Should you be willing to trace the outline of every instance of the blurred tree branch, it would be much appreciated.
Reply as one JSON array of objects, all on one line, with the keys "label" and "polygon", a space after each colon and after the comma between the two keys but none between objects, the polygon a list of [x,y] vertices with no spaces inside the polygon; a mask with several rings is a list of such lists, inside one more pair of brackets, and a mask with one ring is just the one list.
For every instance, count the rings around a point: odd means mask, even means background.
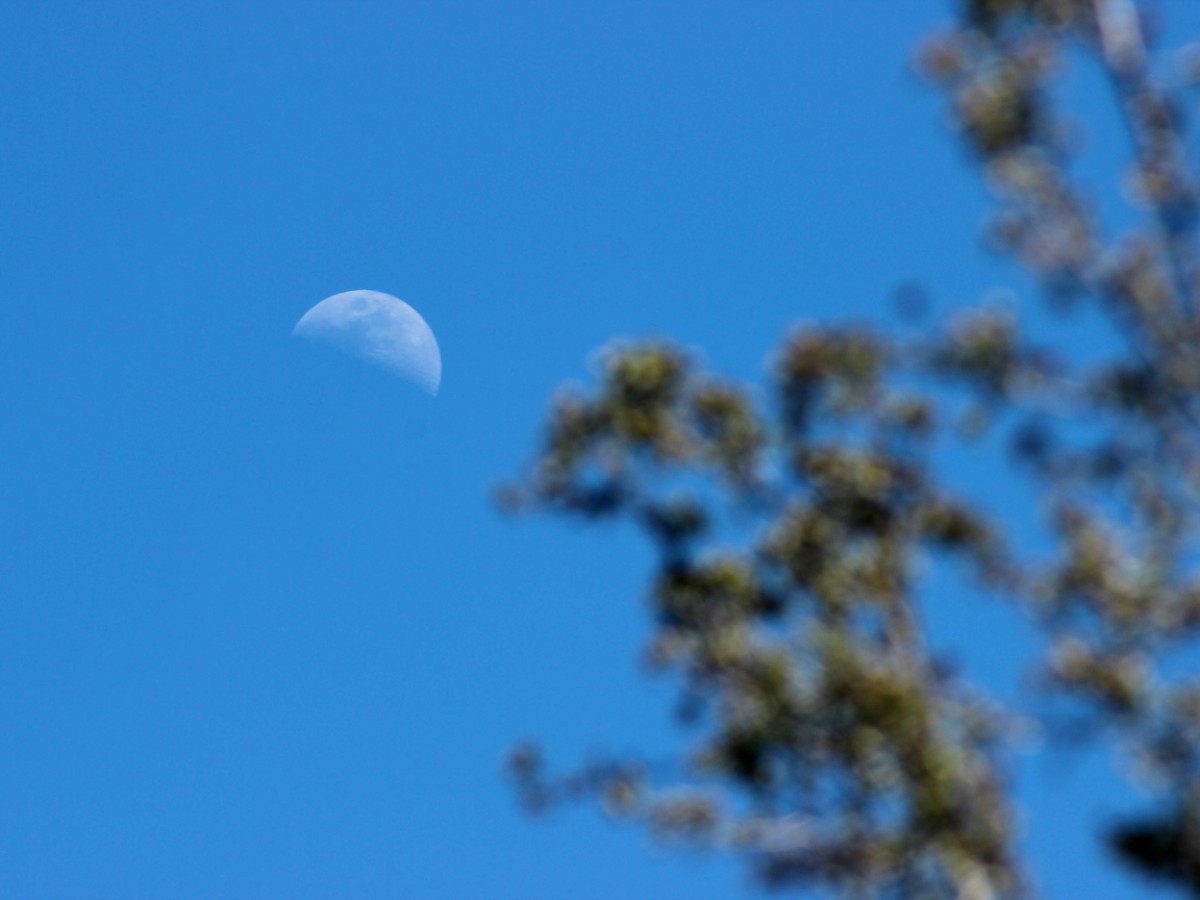
[{"label": "blurred tree branch", "polygon": [[[1188,160],[1181,88],[1159,73],[1152,29],[1132,0],[963,0],[956,23],[921,49],[916,68],[946,95],[955,129],[996,199],[988,240],[1038,277],[1053,308],[1066,312],[1093,305],[1109,317],[1117,337],[1103,359],[1081,364],[1071,347],[1037,343],[1016,311],[983,304],[909,341],[868,327],[806,326],[785,339],[772,370],[771,403],[765,408],[667,342],[609,347],[594,391],[563,392],[554,400],[538,460],[519,484],[503,492],[506,507],[589,519],[622,517],[636,524],[660,551],[649,589],[655,623],[647,664],[679,675],[681,716],[693,738],[688,754],[670,765],[611,759],[565,775],[551,773],[533,744],[514,750],[508,771],[530,809],[593,794],[615,815],[638,819],[661,837],[742,854],[766,885],[829,888],[849,896],[999,897],[1031,890],[1018,858],[1002,754],[1017,721],[960,680],[929,650],[921,620],[922,561],[965,567],[980,591],[1007,598],[1047,634],[1045,658],[1031,662],[1069,730],[1051,724],[1050,735],[1119,736],[1138,761],[1137,777],[1157,794],[1159,807],[1116,824],[1105,840],[1128,863],[1200,896],[1200,680],[1164,663],[1196,648],[1200,617],[1197,541],[1200,453],[1196,172]],[[1072,175],[1072,149],[1053,88],[1067,55],[1087,59],[1107,76],[1129,137],[1127,194],[1141,224],[1114,237]],[[1009,444],[1014,478],[1026,478],[1042,496],[1050,543],[1033,554],[977,500],[956,494],[935,462],[934,449],[950,440],[981,440],[986,433]],[[750,514],[739,543],[717,542],[714,524]]]}]

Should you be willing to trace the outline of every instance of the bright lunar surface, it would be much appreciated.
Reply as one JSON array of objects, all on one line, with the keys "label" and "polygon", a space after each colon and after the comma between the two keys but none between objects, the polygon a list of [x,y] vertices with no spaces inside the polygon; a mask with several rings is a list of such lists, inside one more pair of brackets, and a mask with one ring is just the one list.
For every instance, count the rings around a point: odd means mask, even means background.
[{"label": "bright lunar surface", "polygon": [[441,358],[436,338],[424,319],[404,301],[385,293],[367,290],[354,290],[333,295],[314,306],[301,318],[293,330],[293,334],[320,341],[388,369],[415,382],[432,396],[438,393],[441,375]]}]

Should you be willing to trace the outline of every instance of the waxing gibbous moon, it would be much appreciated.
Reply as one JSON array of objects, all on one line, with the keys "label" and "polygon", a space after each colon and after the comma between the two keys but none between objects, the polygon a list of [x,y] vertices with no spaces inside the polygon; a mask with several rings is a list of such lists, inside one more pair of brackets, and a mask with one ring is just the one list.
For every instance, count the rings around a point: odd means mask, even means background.
[{"label": "waxing gibbous moon", "polygon": [[423,318],[406,302],[385,293],[368,290],[354,290],[330,296],[308,310],[295,326],[292,334],[325,343],[387,369],[414,382],[431,395],[436,396],[441,380],[441,356],[435,336]]}]

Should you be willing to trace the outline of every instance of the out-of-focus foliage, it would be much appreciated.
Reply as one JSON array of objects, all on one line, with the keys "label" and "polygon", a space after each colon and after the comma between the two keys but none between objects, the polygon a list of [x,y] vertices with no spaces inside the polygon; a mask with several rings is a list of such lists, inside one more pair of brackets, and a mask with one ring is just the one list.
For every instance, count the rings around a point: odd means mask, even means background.
[{"label": "out-of-focus foliage", "polygon": [[[1091,304],[1112,320],[1116,337],[1101,360],[1033,341],[1016,311],[983,304],[914,340],[871,329],[809,325],[789,336],[776,355],[767,403],[703,371],[691,356],[668,343],[621,344],[605,352],[596,390],[562,393],[553,404],[539,460],[505,503],[570,516],[627,518],[641,527],[661,552],[649,589],[655,627],[646,662],[676,675],[691,750],[675,761],[608,760],[565,775],[550,772],[534,744],[513,751],[509,771],[531,809],[594,793],[612,814],[638,819],[662,837],[742,853],[768,885],[829,888],[851,896],[992,897],[1026,893],[1001,757],[1015,721],[952,675],[927,647],[921,616],[922,566],[954,564],[983,592],[1006,598],[1045,631],[1046,655],[1031,662],[1055,711],[1046,733],[1079,741],[1117,735],[1137,761],[1136,777],[1158,796],[1158,807],[1134,812],[1102,836],[1121,859],[1200,896],[1200,678],[1169,662],[1195,654],[1200,624],[1197,529],[1200,524],[1200,284],[1196,258],[1197,174],[1187,163],[1182,97],[1200,70],[1194,53],[1174,57],[1153,47],[1148,21],[1131,0],[966,0],[956,23],[922,49],[917,68],[947,95],[955,127],[998,201],[989,239],[1037,275],[1053,308],[1068,312]],[[1101,68],[1131,139],[1126,195],[1141,215],[1138,228],[1114,236],[1072,178],[1072,147],[1051,90],[1068,57]],[[1051,536],[1034,554],[986,514],[986,485],[967,498],[952,490],[932,460],[936,445],[987,435],[1010,444],[1014,478],[1028,479],[1044,499],[1040,524]],[[717,528],[740,521],[736,540]]]}]

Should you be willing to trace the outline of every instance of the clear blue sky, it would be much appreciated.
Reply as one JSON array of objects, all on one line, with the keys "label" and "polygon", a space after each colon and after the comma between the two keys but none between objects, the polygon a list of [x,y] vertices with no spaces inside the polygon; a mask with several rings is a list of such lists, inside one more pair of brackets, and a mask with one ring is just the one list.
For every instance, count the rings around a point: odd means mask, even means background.
[{"label": "clear blue sky", "polygon": [[[532,733],[566,763],[601,745],[616,749],[675,747],[668,691],[637,673],[648,552],[627,532],[502,519],[488,504],[489,489],[529,458],[546,400],[557,382],[586,374],[586,355],[613,336],[673,334],[730,375],[755,380],[786,327],[800,318],[885,317],[894,286],[918,278],[946,309],[1016,275],[977,249],[984,195],[942,127],[938,102],[905,69],[913,46],[948,10],[935,0],[517,2],[425,3],[9,2],[0,7],[0,654],[0,896],[19,897],[725,898],[747,893],[745,874],[727,861],[672,855],[580,808],[537,823],[522,817],[496,769],[507,746]],[[1019,784],[1034,871],[1049,897],[1142,897],[1141,887],[1105,865],[1093,846],[1092,827],[1129,798],[1106,788],[1107,760],[1021,764]],[[289,336],[302,312],[329,294],[362,287],[399,295],[419,310],[440,338],[445,377],[437,400],[388,373]],[[962,598],[931,613],[938,636],[993,638],[967,664],[1003,695],[1023,647],[1020,628],[993,602]]]}]

